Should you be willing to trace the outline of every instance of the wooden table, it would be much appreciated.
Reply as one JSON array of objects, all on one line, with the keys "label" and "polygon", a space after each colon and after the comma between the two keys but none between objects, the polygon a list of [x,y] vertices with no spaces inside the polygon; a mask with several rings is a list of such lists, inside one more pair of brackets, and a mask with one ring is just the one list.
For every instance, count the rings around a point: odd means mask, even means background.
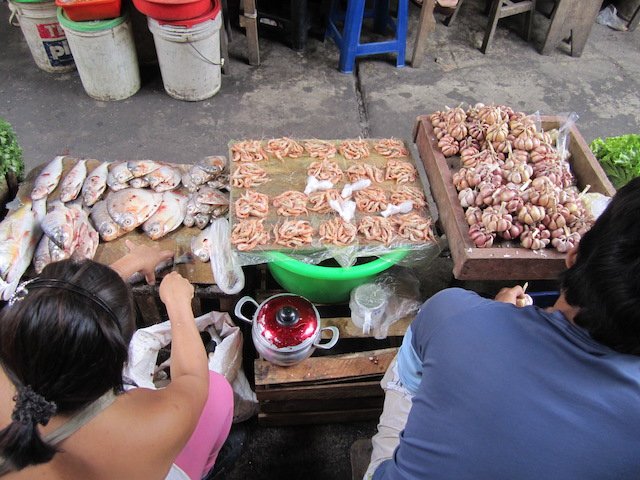
[{"label": "wooden table", "polygon": [[[158,240],[152,240],[139,229],[134,230],[115,240],[107,242],[100,240],[94,260],[107,265],[112,263],[128,253],[125,241],[130,240],[137,244],[157,246],[161,249],[174,251],[177,255],[191,251],[191,239],[201,232],[198,228],[182,226]],[[196,258],[194,263],[178,265],[174,269],[196,286],[196,290],[193,303],[194,314],[197,316],[205,312],[207,301],[213,301],[216,309],[220,311],[231,311],[238,296],[225,294],[216,286],[210,262],[203,262]],[[147,285],[143,282],[133,286],[133,292],[140,314],[140,326],[147,326],[165,320],[166,313],[158,295],[158,285]],[[46,163],[31,170],[18,189],[17,197],[24,200],[29,198],[35,179]],[[67,155],[63,161],[63,172],[61,181],[78,159]],[[59,187],[48,196],[47,202],[54,201],[60,197]],[[90,158],[87,162],[88,173],[101,162]]]}]

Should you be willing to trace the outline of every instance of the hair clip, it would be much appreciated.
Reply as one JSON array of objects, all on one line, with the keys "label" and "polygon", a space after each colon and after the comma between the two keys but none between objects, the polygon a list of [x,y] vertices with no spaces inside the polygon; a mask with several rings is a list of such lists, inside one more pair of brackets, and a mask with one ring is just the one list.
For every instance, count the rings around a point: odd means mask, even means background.
[{"label": "hair clip", "polygon": [[8,301],[8,305],[11,306],[15,304],[15,303],[24,299],[28,293],[27,285],[28,285],[32,282],[38,278],[36,278],[29,280],[23,282],[18,285]]}]

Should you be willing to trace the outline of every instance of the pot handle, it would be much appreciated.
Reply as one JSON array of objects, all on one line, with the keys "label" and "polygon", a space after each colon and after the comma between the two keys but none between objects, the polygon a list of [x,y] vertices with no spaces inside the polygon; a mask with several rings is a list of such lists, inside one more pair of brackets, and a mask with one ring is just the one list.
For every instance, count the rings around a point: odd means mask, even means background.
[{"label": "pot handle", "polygon": [[332,338],[326,343],[322,344],[317,342],[314,342],[314,346],[318,348],[325,349],[329,349],[336,345],[339,338],[339,331],[337,327],[333,326],[328,326],[330,327],[325,327],[321,329],[321,331],[326,330],[331,330],[332,334]]},{"label": "pot handle", "polygon": [[252,324],[254,322],[242,314],[241,310],[244,305],[249,302],[255,304],[256,310],[259,308],[259,304],[250,296],[243,296],[236,304],[234,310],[234,314],[239,318],[243,320],[248,323]]}]

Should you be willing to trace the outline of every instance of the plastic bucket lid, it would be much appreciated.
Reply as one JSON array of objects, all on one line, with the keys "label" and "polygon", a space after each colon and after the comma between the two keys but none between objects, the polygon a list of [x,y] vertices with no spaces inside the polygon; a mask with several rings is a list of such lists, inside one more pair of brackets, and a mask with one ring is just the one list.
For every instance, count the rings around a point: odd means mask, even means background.
[{"label": "plastic bucket lid", "polygon": [[199,16],[194,18],[182,20],[156,20],[161,25],[169,25],[185,27],[189,28],[193,26],[204,22],[208,20],[215,19],[220,11],[220,0],[211,0],[211,9]]},{"label": "plastic bucket lid", "polygon": [[93,32],[111,29],[121,24],[129,17],[127,12],[122,16],[112,19],[106,20],[86,21],[78,22],[70,20],[62,8],[58,6],[57,13],[57,17],[60,24],[65,28],[76,31],[83,32]]}]

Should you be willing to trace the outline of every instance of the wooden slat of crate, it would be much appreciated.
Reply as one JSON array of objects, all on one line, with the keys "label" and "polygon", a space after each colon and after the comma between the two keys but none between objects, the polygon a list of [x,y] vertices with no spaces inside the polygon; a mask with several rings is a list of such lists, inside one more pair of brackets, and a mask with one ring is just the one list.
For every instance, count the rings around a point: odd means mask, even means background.
[{"label": "wooden slat of crate", "polygon": [[259,410],[263,413],[277,414],[278,413],[299,413],[328,411],[370,409],[377,408],[382,409],[384,398],[380,395],[372,397],[352,398],[316,399],[273,401],[262,402]]},{"label": "wooden slat of crate", "polygon": [[257,388],[257,398],[261,401],[280,401],[297,400],[320,399],[324,400],[333,399],[363,398],[380,396],[380,385],[378,380],[368,380],[364,381],[335,384],[316,385],[280,387],[276,388]]},{"label": "wooden slat of crate", "polygon": [[264,425],[293,425],[317,423],[346,422],[377,418],[381,414],[384,398],[379,382],[397,352],[397,348],[384,349],[318,357],[311,357],[296,365],[289,367],[279,367],[262,360],[256,360],[254,364],[255,370],[256,395],[260,405],[259,424]]},{"label": "wooden slat of crate", "polygon": [[396,348],[385,349],[319,357],[311,357],[295,365],[287,367],[281,367],[261,359],[255,360],[255,380],[256,388],[270,386],[288,384],[307,384],[313,382],[329,381],[333,382],[348,379],[376,377],[383,375],[397,352]]},{"label": "wooden slat of crate", "polygon": [[[550,247],[541,251],[533,251],[519,247],[509,247],[475,248],[468,236],[468,226],[454,186],[452,181],[453,163],[458,161],[458,157],[445,158],[437,145],[437,140],[428,116],[422,115],[417,118],[414,133],[414,139],[426,170],[433,196],[436,202],[441,223],[446,234],[454,263],[453,274],[458,280],[516,280],[527,279],[532,280],[555,279],[565,267],[565,256]],[[612,196],[616,191],[576,127],[571,126],[569,148],[571,155],[570,162],[580,188],[590,185],[590,191]],[[555,116],[542,116],[541,120],[543,129],[558,128],[564,119]]]},{"label": "wooden slat of crate", "polygon": [[370,408],[368,409],[360,409],[329,411],[301,412],[295,414],[287,413],[258,413],[258,423],[263,426],[285,426],[350,422],[355,422],[378,419],[382,408]]}]

